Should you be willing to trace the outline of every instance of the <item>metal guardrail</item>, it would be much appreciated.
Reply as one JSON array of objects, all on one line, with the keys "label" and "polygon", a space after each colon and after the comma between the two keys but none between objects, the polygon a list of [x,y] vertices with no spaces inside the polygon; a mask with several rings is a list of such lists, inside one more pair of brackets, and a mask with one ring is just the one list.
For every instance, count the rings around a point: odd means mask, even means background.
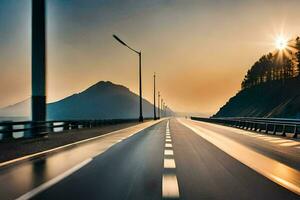
[{"label": "metal guardrail", "polygon": [[[14,138],[14,133],[20,133],[24,135],[21,137],[37,137],[46,135],[50,133],[63,131],[70,130],[85,128],[90,128],[99,127],[104,125],[115,124],[135,122],[138,122],[138,119],[108,119],[104,120],[70,120],[48,121],[37,122],[29,121],[22,121],[18,122],[8,121],[4,121],[0,122],[0,139],[10,139]],[[146,120],[151,118],[145,118]]]},{"label": "metal guardrail", "polygon": [[299,134],[300,126],[300,120],[296,119],[271,118],[260,118],[244,117],[222,118],[207,118],[195,117],[191,117],[192,120],[196,120],[206,122],[220,124],[224,125],[252,131],[261,132],[262,132],[266,134],[272,133],[270,134],[276,135],[280,134],[282,136],[286,136],[287,132],[293,134],[293,138],[297,138]]}]

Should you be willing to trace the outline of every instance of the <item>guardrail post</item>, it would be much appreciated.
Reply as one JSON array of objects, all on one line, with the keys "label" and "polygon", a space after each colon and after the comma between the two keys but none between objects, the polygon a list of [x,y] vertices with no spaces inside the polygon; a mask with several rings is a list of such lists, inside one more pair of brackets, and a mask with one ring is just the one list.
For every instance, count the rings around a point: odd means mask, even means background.
[{"label": "guardrail post", "polygon": [[297,125],[295,125],[293,138],[297,138],[298,132],[298,130],[297,127],[298,129]]},{"label": "guardrail post", "polygon": [[240,123],[239,119],[236,123],[236,127],[239,128],[240,127]]},{"label": "guardrail post", "polygon": [[25,125],[26,128],[30,128],[28,129],[30,130],[24,131],[24,138],[30,138],[37,137],[41,136],[45,134],[47,130],[47,126],[46,123],[48,122],[41,122],[35,121],[31,121],[30,123]]},{"label": "guardrail post", "polygon": [[252,122],[251,121],[249,128],[249,130],[253,130],[254,123]]},{"label": "guardrail post", "polygon": [[243,124],[243,129],[247,129],[247,123],[246,120]]},{"label": "guardrail post", "polygon": [[26,131],[24,133],[24,138],[31,138],[37,135],[38,133],[37,122],[33,121],[31,121],[30,124],[27,124],[26,127],[27,128],[31,129]]},{"label": "guardrail post", "polygon": [[252,130],[253,124],[252,122],[249,122],[249,125],[248,130]]},{"label": "guardrail post", "polygon": [[257,123],[254,122],[254,127],[253,128],[255,132],[257,129]]},{"label": "guardrail post", "polygon": [[245,122],[245,126],[244,129],[248,130],[249,124],[249,122]]},{"label": "guardrail post", "polygon": [[45,124],[48,124],[47,129],[49,132],[54,132],[54,122],[50,122]]},{"label": "guardrail post", "polygon": [[269,130],[268,127],[269,129],[269,124],[266,123],[266,128],[265,132],[267,135]]},{"label": "guardrail post", "polygon": [[257,124],[259,125],[258,132],[261,132],[262,128],[262,124],[261,123]]},{"label": "guardrail post", "polygon": [[78,128],[77,123],[73,121],[71,123],[70,121],[70,126],[71,130],[76,129]]},{"label": "guardrail post", "polygon": [[234,121],[234,127],[238,127],[238,121]]},{"label": "guardrail post", "polygon": [[286,136],[286,127],[287,126],[283,125],[282,136]]},{"label": "guardrail post", "polygon": [[277,125],[275,124],[274,123],[273,135],[276,135],[277,129]]},{"label": "guardrail post", "polygon": [[69,122],[64,122],[63,130],[66,131],[64,130],[69,130],[70,129],[70,125]]},{"label": "guardrail post", "polygon": [[244,129],[245,122],[243,121],[241,121],[240,128],[243,129]]},{"label": "guardrail post", "polygon": [[13,125],[7,122],[8,123],[4,125],[2,130],[1,131],[3,136],[1,137],[4,139],[13,138]]},{"label": "guardrail post", "polygon": [[241,121],[240,126],[239,128],[243,129],[244,127],[244,123],[245,122]]}]

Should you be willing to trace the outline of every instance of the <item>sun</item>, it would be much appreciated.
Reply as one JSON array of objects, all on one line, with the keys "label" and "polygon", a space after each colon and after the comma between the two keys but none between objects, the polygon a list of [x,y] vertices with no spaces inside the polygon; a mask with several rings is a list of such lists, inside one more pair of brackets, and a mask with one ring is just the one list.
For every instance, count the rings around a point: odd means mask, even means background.
[{"label": "sun", "polygon": [[283,38],[285,37],[280,36],[276,38],[275,45],[278,50],[283,50],[287,48],[287,42],[288,44],[287,39]]}]

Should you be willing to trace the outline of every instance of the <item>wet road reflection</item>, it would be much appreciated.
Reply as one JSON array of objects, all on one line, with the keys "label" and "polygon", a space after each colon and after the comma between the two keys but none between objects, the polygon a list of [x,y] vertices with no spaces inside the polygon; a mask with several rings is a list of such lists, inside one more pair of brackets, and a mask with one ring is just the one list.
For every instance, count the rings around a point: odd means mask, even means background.
[{"label": "wet road reflection", "polygon": [[147,122],[145,123],[134,126],[118,131],[113,132],[113,133],[85,143],[76,145],[52,154],[18,164],[14,166],[8,166],[0,168],[0,200],[10,199],[14,199],[22,195],[30,190],[55,177],[86,159],[99,155],[117,143],[142,130],[158,122]]},{"label": "wet road reflection", "polygon": [[271,180],[293,192],[300,195],[300,173],[299,171],[279,162],[268,157],[258,153],[245,146],[238,143],[218,133],[204,128],[199,124],[189,120],[180,120],[181,123],[192,130],[196,133],[203,138],[216,146],[228,154]]}]

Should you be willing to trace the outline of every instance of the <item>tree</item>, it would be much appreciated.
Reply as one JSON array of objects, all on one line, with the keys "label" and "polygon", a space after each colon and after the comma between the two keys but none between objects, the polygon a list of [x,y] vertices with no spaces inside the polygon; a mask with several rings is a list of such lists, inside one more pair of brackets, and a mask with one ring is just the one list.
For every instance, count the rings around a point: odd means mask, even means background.
[{"label": "tree", "polygon": [[296,58],[296,64],[297,62],[296,66],[296,69],[295,69],[297,73],[298,78],[300,75],[300,40],[299,35],[296,39],[296,46],[295,44],[296,50],[295,56]]},{"label": "tree", "polygon": [[[296,51],[290,49],[286,49],[284,53],[277,51],[274,53],[269,53],[263,56],[257,61],[251,67],[247,72],[241,85],[242,89],[248,88],[267,82],[275,80],[282,80],[284,83],[284,80],[290,79],[297,76],[299,77],[300,67],[300,39],[298,36],[296,39],[290,41],[291,44],[289,46],[295,48],[297,53],[293,53]],[[295,41],[296,45],[292,45],[292,41]]]}]

